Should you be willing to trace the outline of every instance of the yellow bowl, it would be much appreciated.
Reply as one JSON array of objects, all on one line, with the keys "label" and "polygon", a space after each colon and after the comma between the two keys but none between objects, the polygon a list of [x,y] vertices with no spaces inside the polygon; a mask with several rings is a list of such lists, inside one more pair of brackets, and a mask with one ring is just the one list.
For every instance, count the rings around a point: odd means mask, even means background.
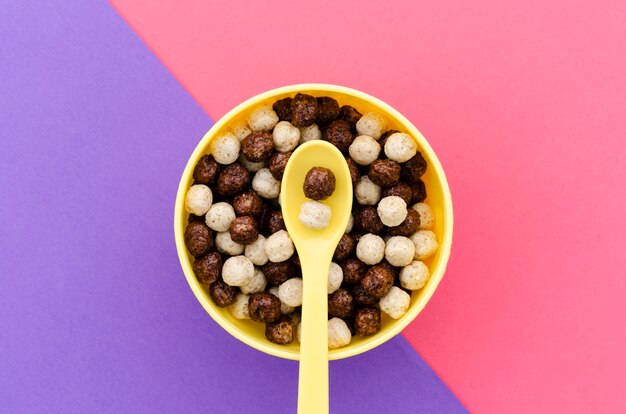
[{"label": "yellow bowl", "polygon": [[435,216],[435,225],[433,229],[439,243],[439,251],[425,261],[430,270],[430,278],[425,287],[411,295],[411,303],[408,312],[397,321],[383,315],[382,329],[376,334],[366,337],[355,336],[349,346],[329,351],[329,359],[336,360],[356,355],[369,350],[385,342],[402,331],[422,310],[436,289],[445,271],[451,249],[453,225],[453,212],[450,192],[444,171],[433,150],[421,133],[402,115],[392,107],[376,98],[356,90],[340,86],[325,84],[301,84],[282,87],[262,93],[238,105],[221,118],[204,136],[190,157],[181,178],[176,198],[174,224],[176,246],[181,265],[187,280],[197,299],[214,320],[232,335],[247,344],[263,352],[280,357],[295,360],[299,359],[299,344],[295,341],[289,345],[280,345],[269,342],[264,336],[264,324],[250,321],[235,319],[226,308],[221,308],[215,305],[208,294],[208,289],[197,281],[192,269],[193,258],[187,251],[184,241],[184,231],[187,224],[187,214],[184,208],[185,195],[193,180],[192,176],[195,165],[201,156],[209,152],[210,141],[220,133],[227,131],[232,123],[239,120],[246,120],[248,115],[257,105],[264,104],[270,105],[277,100],[300,92],[316,96],[329,96],[335,98],[342,105],[351,105],[362,113],[373,111],[379,112],[387,118],[390,129],[396,129],[409,134],[416,140],[422,154],[428,163],[428,170],[422,178],[426,185],[428,197],[426,201],[433,209]]}]

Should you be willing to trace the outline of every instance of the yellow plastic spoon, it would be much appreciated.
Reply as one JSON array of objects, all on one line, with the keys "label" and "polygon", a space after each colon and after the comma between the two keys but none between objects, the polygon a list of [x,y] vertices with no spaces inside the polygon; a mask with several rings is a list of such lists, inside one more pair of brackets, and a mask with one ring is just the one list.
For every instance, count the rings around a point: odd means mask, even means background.
[{"label": "yellow plastic spoon", "polygon": [[[314,140],[299,146],[291,156],[286,166],[281,186],[280,199],[284,222],[299,255],[303,277],[303,285],[298,402],[298,414],[323,414],[329,412],[328,369],[327,285],[328,272],[334,251],[346,229],[350,216],[353,194],[350,172],[344,157],[336,147],[326,141]],[[322,202],[331,207],[332,216],[328,227],[320,230],[311,229],[303,225],[299,219],[300,206],[307,200],[303,191],[303,185],[306,174],[313,167],[326,167],[334,173],[336,180],[336,188],[333,194]]]}]

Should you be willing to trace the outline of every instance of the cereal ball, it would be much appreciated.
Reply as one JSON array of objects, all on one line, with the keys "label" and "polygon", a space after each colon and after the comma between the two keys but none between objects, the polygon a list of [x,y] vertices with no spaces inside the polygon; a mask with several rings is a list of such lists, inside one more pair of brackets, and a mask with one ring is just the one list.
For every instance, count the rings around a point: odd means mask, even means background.
[{"label": "cereal ball", "polygon": [[351,130],[349,125],[345,121],[339,120],[335,120],[329,124],[326,130],[323,135],[323,139],[329,142],[337,147],[340,151],[345,153],[348,149],[352,142],[353,138]]},{"label": "cereal ball", "polygon": [[267,280],[271,285],[278,286],[280,285],[290,278],[298,276],[299,272],[291,261],[286,261],[278,263],[268,262],[262,266],[262,270]]},{"label": "cereal ball", "polygon": [[376,265],[389,271],[394,277],[395,280],[399,275],[401,269],[398,267],[392,265],[385,259],[384,259],[379,263]]},{"label": "cereal ball", "polygon": [[245,294],[239,293],[236,297],[234,302],[230,305],[228,307],[229,310],[234,317],[241,320],[245,319],[249,319],[248,304],[249,300],[249,296]]},{"label": "cereal ball", "polygon": [[219,232],[223,232],[228,230],[232,222],[236,217],[235,212],[232,206],[225,202],[220,202],[213,204],[206,214],[205,221],[206,225],[213,230]]},{"label": "cereal ball", "polygon": [[281,210],[272,210],[269,214],[266,222],[266,226],[265,230],[270,235],[277,232],[281,230],[286,230],[286,227],[284,223],[282,212]]},{"label": "cereal ball", "polygon": [[384,268],[379,266],[372,266],[367,272],[360,283],[366,293],[371,296],[379,299],[386,295],[393,285],[394,279],[393,274]]},{"label": "cereal ball", "polygon": [[330,169],[322,167],[313,167],[306,174],[303,186],[305,196],[314,200],[323,200],[329,197],[334,192],[336,184],[335,175]]},{"label": "cereal ball", "polygon": [[217,181],[217,189],[220,194],[224,196],[229,197],[244,191],[250,186],[250,174],[247,169],[238,163],[233,163],[224,168],[219,175]]},{"label": "cereal ball", "polygon": [[374,305],[378,303],[378,299],[368,294],[363,288],[360,284],[357,284],[352,287],[351,292],[355,303],[362,305]]},{"label": "cereal ball", "polygon": [[379,305],[381,310],[394,319],[398,319],[406,313],[410,304],[410,295],[398,287],[393,286],[385,296],[380,300]]},{"label": "cereal ball", "polygon": [[280,190],[280,182],[275,179],[268,168],[263,168],[256,173],[252,181],[252,188],[262,197],[268,199],[272,199],[278,197]]},{"label": "cereal ball", "polygon": [[407,209],[407,215],[405,219],[401,224],[397,226],[393,226],[388,228],[388,234],[392,236],[402,236],[409,237],[417,231],[420,224],[420,219],[419,215],[415,210],[411,209]]},{"label": "cereal ball", "polygon": [[388,128],[387,121],[383,116],[375,112],[368,112],[362,116],[356,124],[356,128],[357,132],[361,135],[366,135],[370,136],[375,139],[378,140],[384,132],[386,132]]},{"label": "cereal ball", "polygon": [[392,196],[397,196],[403,199],[408,206],[411,202],[413,194],[412,191],[411,186],[403,182],[400,182],[395,185],[390,187],[386,187],[383,191],[382,195],[383,197]]},{"label": "cereal ball", "polygon": [[278,296],[281,301],[287,305],[293,307],[297,307],[302,305],[303,283],[302,278],[291,278],[286,281],[279,286],[279,294]]},{"label": "cereal ball", "polygon": [[340,262],[344,260],[351,255],[355,248],[356,244],[353,238],[350,234],[345,233],[342,236],[335,250],[333,258],[337,261]]},{"label": "cereal ball", "polygon": [[250,295],[248,306],[249,315],[252,320],[258,322],[264,322],[268,323],[273,322],[279,318],[281,314],[280,308],[281,302],[277,297],[267,292],[257,292]]},{"label": "cereal ball", "polygon": [[357,229],[363,232],[368,233],[378,234],[383,232],[384,226],[377,212],[376,207],[372,206],[364,206],[356,211],[355,216],[355,225]]},{"label": "cereal ball", "polygon": [[246,245],[251,243],[257,240],[259,234],[257,224],[255,220],[250,216],[242,216],[234,219],[229,229],[231,238],[234,242]]},{"label": "cereal ball", "polygon": [[254,190],[249,190],[245,192],[238,195],[234,197],[232,206],[235,213],[239,216],[245,216],[260,217],[263,212],[263,200]]},{"label": "cereal ball", "polygon": [[208,286],[217,280],[220,276],[223,263],[221,256],[218,252],[213,251],[195,260],[193,264],[193,270],[198,281],[202,284]]},{"label": "cereal ball", "polygon": [[328,276],[328,293],[331,294],[339,289],[343,281],[343,272],[340,266],[336,262],[331,262],[329,269]]},{"label": "cereal ball", "polygon": [[362,205],[376,205],[380,199],[381,191],[381,187],[372,182],[367,175],[361,177],[355,187],[354,193],[358,203]]},{"label": "cereal ball", "polygon": [[215,160],[220,164],[225,164],[223,165],[231,164],[236,161],[239,155],[241,144],[238,138],[232,132],[227,132],[221,134],[214,138],[210,145],[210,150]]},{"label": "cereal ball", "polygon": [[364,276],[367,270],[365,264],[356,258],[352,257],[342,262],[340,266],[341,266],[343,274],[343,282],[349,284],[354,284],[360,282]]},{"label": "cereal ball", "polygon": [[305,127],[300,128],[300,136],[299,145],[313,140],[318,140],[322,139],[322,134],[319,128],[316,124],[312,124],[312,125]]},{"label": "cereal ball", "polygon": [[345,233],[348,233],[352,231],[354,224],[354,217],[351,213],[348,223],[346,227]]},{"label": "cereal ball", "polygon": [[334,349],[342,347],[348,345],[351,341],[352,335],[350,330],[345,321],[339,318],[334,317],[328,321],[328,345],[330,349]]},{"label": "cereal ball", "polygon": [[268,160],[272,154],[274,149],[273,135],[266,131],[255,131],[248,135],[241,143],[243,153],[250,162],[262,162]]},{"label": "cereal ball", "polygon": [[415,246],[415,260],[423,260],[429,257],[437,251],[438,245],[435,234],[429,230],[418,230],[411,238],[411,239]]},{"label": "cereal ball", "polygon": [[[384,146],[388,138],[395,133],[397,133],[401,131],[393,130],[389,130],[382,134],[380,139],[378,141],[382,149]],[[386,155],[382,151],[380,158],[385,160],[386,156]]]},{"label": "cereal ball", "polygon": [[235,302],[238,291],[238,289],[227,284],[222,279],[218,279],[217,281],[210,285],[209,290],[209,294],[212,299],[217,306],[221,307],[225,307],[230,305]]},{"label": "cereal ball", "polygon": [[239,141],[241,141],[249,135],[252,131],[248,126],[247,122],[243,120],[238,120],[240,121],[235,121],[231,126],[230,128],[232,133],[237,137]]},{"label": "cereal ball", "polygon": [[300,130],[287,121],[281,121],[275,126],[272,134],[274,146],[275,146],[277,151],[281,152],[285,152],[292,151],[297,146],[300,139]]},{"label": "cereal ball", "polygon": [[[281,313],[284,314],[290,314],[294,312],[296,308],[287,305],[281,301]],[[277,297],[278,297],[279,293],[279,287],[275,286],[272,287],[268,289],[269,294],[270,293]]]},{"label": "cereal ball", "polygon": [[262,235],[259,234],[257,240],[245,246],[244,254],[253,264],[257,266],[261,266],[267,263],[268,259],[267,255],[265,251],[265,244],[266,238]]},{"label": "cereal ball", "polygon": [[348,318],[352,313],[354,309],[354,301],[352,295],[345,289],[341,288],[329,295],[328,302],[328,311],[329,315],[342,318]]},{"label": "cereal ball", "polygon": [[265,167],[265,162],[260,162],[256,163],[249,161],[243,153],[241,153],[238,158],[237,162],[240,164],[250,172],[256,172],[262,168]]},{"label": "cereal ball", "polygon": [[193,176],[195,183],[200,184],[208,185],[214,183],[215,180],[220,170],[220,166],[211,155],[203,155],[200,159],[196,165],[193,172]]},{"label": "cereal ball", "polygon": [[267,284],[266,279],[262,271],[258,269],[254,269],[254,273],[252,278],[247,282],[240,286],[241,292],[245,294],[250,294],[259,292],[264,291]]},{"label": "cereal ball", "polygon": [[387,226],[398,226],[404,221],[407,216],[407,205],[404,200],[397,196],[388,196],[379,201],[377,209],[378,214],[383,224]]},{"label": "cereal ball", "polygon": [[354,323],[356,334],[364,336],[372,335],[378,332],[381,328],[381,314],[379,309],[372,306],[368,306],[363,308],[358,309],[355,314]]},{"label": "cereal ball", "polygon": [[279,120],[278,116],[269,106],[265,105],[261,105],[255,109],[251,112],[248,118],[248,125],[252,131],[268,131],[272,130]]},{"label": "cereal ball", "polygon": [[348,105],[343,105],[340,109],[338,118],[348,123],[351,128],[354,129],[357,123],[362,116],[360,112],[353,107]]},{"label": "cereal ball", "polygon": [[339,115],[340,108],[338,103],[335,99],[330,97],[325,96],[323,97],[318,97],[317,100],[318,109],[317,111],[316,122],[319,124],[324,125],[336,119]]},{"label": "cereal ball", "polygon": [[272,155],[270,159],[269,165],[269,169],[273,176],[277,180],[281,180],[283,176],[285,169],[289,159],[293,152],[289,151],[290,152],[278,152]]},{"label": "cereal ball", "polygon": [[359,169],[358,166],[355,161],[350,158],[346,158],[346,160],[350,174],[352,183],[354,186],[360,180],[361,174]]},{"label": "cereal ball", "polygon": [[361,237],[356,247],[356,255],[362,262],[368,265],[374,265],[380,262],[384,258],[385,242],[380,236],[369,233]]},{"label": "cereal ball", "polygon": [[234,256],[227,259],[224,263],[222,270],[222,278],[229,286],[241,286],[249,282],[254,277],[254,266],[250,260],[244,256]]},{"label": "cereal ball", "polygon": [[402,179],[410,184],[416,183],[423,175],[427,169],[427,163],[420,152],[418,150],[415,155],[409,160],[402,164],[402,168],[401,175]]},{"label": "cereal ball", "polygon": [[231,238],[229,231],[217,233],[215,240],[215,244],[218,251],[232,256],[240,255],[244,250],[244,245],[234,242]]},{"label": "cereal ball", "polygon": [[292,97],[287,97],[277,101],[273,104],[272,108],[277,115],[280,121],[289,121],[291,118],[291,107]]},{"label": "cereal ball", "polygon": [[316,98],[310,95],[297,93],[291,102],[291,123],[297,127],[305,127],[313,124],[317,115],[318,106]]},{"label": "cereal ball", "polygon": [[294,325],[289,315],[281,315],[276,321],[266,324],[265,331],[265,335],[267,339],[271,342],[283,345],[288,344],[292,342],[294,338]]},{"label": "cereal ball", "polygon": [[402,236],[393,236],[387,241],[385,249],[385,258],[391,265],[400,267],[402,266],[406,266],[412,262],[415,254],[415,246],[409,238]]},{"label": "cereal ball", "polygon": [[189,222],[186,228],[184,235],[185,244],[190,254],[196,257],[206,254],[213,246],[213,233],[204,223],[198,222]]},{"label": "cereal ball", "polygon": [[422,202],[426,199],[427,195],[425,185],[424,183],[421,179],[412,185],[412,192],[413,194],[412,203],[418,203]]},{"label": "cereal ball", "polygon": [[428,204],[419,202],[415,204],[410,208],[418,213],[419,217],[419,229],[430,229],[433,227],[435,218],[434,217],[434,213],[432,209]]},{"label": "cereal ball", "polygon": [[377,141],[371,137],[366,135],[361,135],[356,137],[350,146],[348,151],[351,158],[359,165],[369,165],[378,158],[381,148]]},{"label": "cereal ball", "polygon": [[329,224],[331,217],[331,208],[323,203],[316,201],[308,200],[303,203],[300,210],[299,217],[300,222],[309,228],[316,230],[326,228]]},{"label": "cereal ball", "polygon": [[191,186],[187,192],[185,203],[186,211],[197,216],[203,216],[209,209],[211,207],[213,198],[211,189],[205,185],[201,184],[196,184]]},{"label": "cereal ball", "polygon": [[421,289],[425,285],[429,278],[429,269],[423,262],[419,261],[414,261],[403,268],[400,273],[400,280],[401,286],[407,289],[412,290],[416,290]]},{"label": "cereal ball", "polygon": [[412,137],[405,133],[395,133],[387,138],[384,149],[385,155],[392,160],[401,163],[408,161],[417,154],[417,144],[412,138]]},{"label": "cereal ball", "polygon": [[290,258],[295,251],[293,243],[287,231],[283,230],[280,230],[268,237],[265,244],[265,251],[270,261],[275,262],[282,262]]},{"label": "cereal ball", "polygon": [[368,172],[368,176],[371,180],[371,181],[380,186],[386,187],[398,184],[400,177],[401,166],[394,161],[387,159],[374,161],[370,166]]}]

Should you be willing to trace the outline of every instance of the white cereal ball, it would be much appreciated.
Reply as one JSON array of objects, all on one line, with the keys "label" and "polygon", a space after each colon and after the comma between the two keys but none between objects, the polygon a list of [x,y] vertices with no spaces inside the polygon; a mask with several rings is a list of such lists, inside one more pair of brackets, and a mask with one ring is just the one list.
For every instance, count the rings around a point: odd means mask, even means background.
[{"label": "white cereal ball", "polygon": [[357,183],[354,190],[356,198],[359,204],[364,205],[376,205],[380,199],[381,191],[381,187],[371,181],[367,175],[363,175]]},{"label": "white cereal ball", "polygon": [[228,308],[233,316],[237,319],[249,319],[248,304],[249,296],[245,294],[239,293],[236,297],[235,302],[228,306]]},{"label": "white cereal ball", "polygon": [[255,109],[251,112],[248,118],[248,125],[252,131],[270,131],[278,123],[279,119],[277,115],[270,106],[266,105],[261,105]]},{"label": "white cereal ball", "polygon": [[345,233],[349,233],[352,231],[354,224],[354,216],[351,214],[347,225]]},{"label": "white cereal ball", "polygon": [[261,266],[267,263],[268,257],[265,251],[265,245],[266,239],[263,235],[259,234],[257,240],[245,246],[244,255],[250,259],[253,264],[257,266]]},{"label": "white cereal ball", "polygon": [[246,294],[250,294],[260,292],[264,290],[267,284],[267,281],[262,271],[258,269],[254,269],[254,273],[252,278],[247,282],[240,286],[242,293]]},{"label": "white cereal ball", "polygon": [[369,165],[378,158],[381,150],[380,144],[376,140],[369,136],[365,135],[360,135],[354,139],[348,150],[351,158],[359,165]]},{"label": "white cereal ball", "polygon": [[328,321],[328,346],[330,349],[334,349],[342,347],[347,345],[351,342],[352,334],[345,321],[339,318],[335,317]]},{"label": "white cereal ball", "polygon": [[401,286],[407,289],[412,290],[416,290],[420,289],[425,285],[429,278],[429,269],[423,262],[419,261],[414,261],[403,268],[400,272],[400,278]]},{"label": "white cereal ball", "polygon": [[291,257],[295,251],[293,243],[287,231],[283,230],[279,230],[268,237],[265,243],[265,251],[270,261],[275,262],[281,262],[285,261]]},{"label": "white cereal ball", "polygon": [[[284,314],[289,314],[293,312],[294,312],[295,308],[287,305],[281,301],[281,313]],[[278,287],[273,286],[267,291],[277,297],[279,297],[279,287]],[[296,326],[295,324],[294,322],[294,326]]]},{"label": "white cereal ball", "polygon": [[378,214],[383,224],[391,227],[400,225],[407,217],[407,204],[400,196],[388,196],[381,199],[377,207]]},{"label": "white cereal ball", "polygon": [[297,146],[300,139],[300,130],[287,121],[280,121],[274,128],[272,133],[274,145],[277,151],[282,152],[287,152],[293,150]]},{"label": "white cereal ball", "polygon": [[216,162],[226,165],[231,164],[237,160],[241,146],[239,139],[231,132],[227,132],[214,138],[210,146],[211,152]]},{"label": "white cereal ball", "polygon": [[379,303],[380,309],[392,318],[394,319],[398,319],[406,313],[410,304],[410,295],[398,287],[394,286],[390,289],[387,295],[382,298]]},{"label": "white cereal ball", "polygon": [[383,259],[385,252],[385,242],[380,236],[370,233],[364,235],[360,238],[356,248],[356,254],[359,260],[368,265],[374,265],[378,263]]},{"label": "white cereal ball", "polygon": [[381,115],[377,113],[373,112],[368,112],[362,116],[356,124],[356,128],[357,132],[361,135],[367,135],[377,140],[387,131],[388,127],[387,120]]},{"label": "white cereal ball", "polygon": [[232,206],[225,202],[220,202],[213,204],[206,214],[205,221],[207,226],[213,230],[219,232],[223,232],[228,231],[233,220],[235,219],[236,215]]},{"label": "white cereal ball", "polygon": [[423,260],[429,257],[436,252],[438,247],[438,243],[435,235],[432,231],[428,230],[419,230],[411,236],[411,240],[415,246],[415,260]]},{"label": "white cereal ball", "polygon": [[317,201],[307,200],[301,206],[299,216],[299,220],[307,227],[313,229],[322,229],[328,227],[331,217],[331,208],[323,203]]},{"label": "white cereal ball", "polygon": [[287,305],[293,307],[297,307],[302,305],[303,287],[303,282],[301,278],[291,278],[286,281],[279,286],[278,296],[281,301]]},{"label": "white cereal ball", "polygon": [[412,158],[417,152],[417,144],[407,133],[394,133],[388,137],[384,147],[384,151],[387,157],[392,160],[401,163],[405,162]]},{"label": "white cereal ball", "polygon": [[391,265],[400,267],[409,265],[413,261],[415,253],[415,246],[409,238],[401,236],[393,236],[386,242],[385,253],[385,257]]},{"label": "white cereal ball", "polygon": [[278,197],[280,190],[280,182],[275,179],[268,168],[262,168],[257,172],[253,178],[252,183],[252,188],[262,197],[268,199],[272,199]]},{"label": "white cereal ball", "polygon": [[300,132],[300,137],[299,144],[314,140],[319,140],[323,137],[319,128],[315,123],[311,125],[306,127],[299,128]]},{"label": "white cereal ball", "polygon": [[332,293],[339,289],[343,281],[343,272],[341,266],[334,262],[331,262],[329,269],[328,276],[328,294]]},{"label": "white cereal ball", "polygon": [[236,137],[241,141],[246,137],[252,132],[248,125],[245,121],[241,120],[234,122],[231,126],[231,130]]},{"label": "white cereal ball", "polygon": [[203,216],[211,207],[213,198],[211,190],[207,185],[197,184],[191,186],[187,192],[185,204],[186,211],[197,216]]},{"label": "white cereal ball", "polygon": [[222,278],[229,286],[242,286],[249,282],[254,276],[254,266],[251,261],[244,256],[233,256],[226,260],[222,268]]},{"label": "white cereal ball", "polygon": [[252,162],[247,159],[243,153],[241,153],[238,158],[238,162],[244,166],[248,171],[252,172],[256,172],[263,168],[266,164],[263,162]]},{"label": "white cereal ball", "polygon": [[417,203],[411,207],[411,208],[418,212],[420,218],[420,222],[419,229],[430,229],[433,227],[435,219],[434,217],[434,213],[432,209],[428,204],[424,203]]},{"label": "white cereal ball", "polygon": [[239,255],[244,252],[244,245],[234,242],[231,238],[229,230],[222,232],[218,232],[215,238],[215,244],[218,251],[233,256]]}]

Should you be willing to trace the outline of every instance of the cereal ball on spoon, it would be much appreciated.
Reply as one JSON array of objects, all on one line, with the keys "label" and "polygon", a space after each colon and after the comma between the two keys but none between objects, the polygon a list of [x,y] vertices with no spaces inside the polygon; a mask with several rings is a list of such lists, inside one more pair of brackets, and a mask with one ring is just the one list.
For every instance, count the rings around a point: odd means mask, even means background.
[{"label": "cereal ball on spoon", "polygon": [[299,217],[300,222],[309,228],[317,230],[324,229],[329,225],[331,217],[331,208],[323,203],[316,201],[308,200],[303,203],[300,210]]}]

